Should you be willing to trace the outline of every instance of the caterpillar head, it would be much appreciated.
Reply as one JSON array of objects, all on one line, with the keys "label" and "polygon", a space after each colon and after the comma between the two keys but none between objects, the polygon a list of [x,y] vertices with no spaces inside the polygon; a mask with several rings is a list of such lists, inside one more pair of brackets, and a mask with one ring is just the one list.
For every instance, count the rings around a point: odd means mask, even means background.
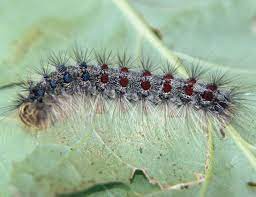
[{"label": "caterpillar head", "polygon": [[43,129],[47,128],[51,124],[51,120],[49,114],[50,106],[43,103],[35,102],[26,102],[19,107],[19,116],[21,120],[26,126],[39,129]]}]

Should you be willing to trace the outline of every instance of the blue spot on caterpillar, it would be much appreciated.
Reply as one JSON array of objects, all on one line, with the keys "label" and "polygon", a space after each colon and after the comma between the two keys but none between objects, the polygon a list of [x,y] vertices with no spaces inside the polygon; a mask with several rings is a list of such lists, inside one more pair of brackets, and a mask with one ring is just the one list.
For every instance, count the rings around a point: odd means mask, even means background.
[{"label": "blue spot on caterpillar", "polygon": [[86,70],[82,75],[82,79],[83,81],[87,81],[90,80],[90,75]]},{"label": "blue spot on caterpillar", "polygon": [[57,83],[56,80],[52,79],[54,80],[50,80],[49,84],[50,82],[50,86],[53,90],[54,89],[57,87]]},{"label": "blue spot on caterpillar", "polygon": [[72,75],[68,72],[65,72],[63,76],[63,79],[64,83],[70,83],[73,79]]}]

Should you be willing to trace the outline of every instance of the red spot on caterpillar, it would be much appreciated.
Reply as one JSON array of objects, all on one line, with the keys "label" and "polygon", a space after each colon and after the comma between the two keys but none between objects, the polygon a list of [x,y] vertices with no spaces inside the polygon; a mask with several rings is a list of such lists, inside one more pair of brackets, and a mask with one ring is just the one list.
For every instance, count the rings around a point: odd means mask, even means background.
[{"label": "red spot on caterpillar", "polygon": [[123,67],[119,70],[122,72],[126,72],[127,73],[129,71],[127,67]]},{"label": "red spot on caterpillar", "polygon": [[213,84],[208,84],[206,88],[209,90],[214,91],[218,90],[217,89],[217,85]]},{"label": "red spot on caterpillar", "polygon": [[204,91],[203,95],[202,96],[203,99],[207,101],[212,101],[214,96],[212,92],[213,91]]},{"label": "red spot on caterpillar", "polygon": [[143,74],[144,77],[148,77],[152,75],[150,71],[144,71]]},{"label": "red spot on caterpillar", "polygon": [[168,73],[166,74],[165,74],[163,78],[165,79],[163,80],[170,81],[174,78],[173,77],[172,74]]},{"label": "red spot on caterpillar", "polygon": [[187,82],[189,86],[193,86],[197,81],[197,80],[193,78],[188,80],[187,81]]},{"label": "red spot on caterpillar", "polygon": [[185,87],[185,94],[189,96],[192,96],[193,92],[193,85],[189,85]]},{"label": "red spot on caterpillar", "polygon": [[102,64],[101,67],[103,70],[107,70],[108,69],[108,65],[106,64]]},{"label": "red spot on caterpillar", "polygon": [[163,91],[166,93],[171,92],[172,88],[171,84],[167,82],[164,82],[163,87]]},{"label": "red spot on caterpillar", "polygon": [[188,79],[186,83],[187,83],[187,86],[185,87],[185,91],[184,89],[186,95],[191,96],[193,95],[193,88],[194,84],[198,81],[196,79],[192,78],[190,79]]},{"label": "red spot on caterpillar", "polygon": [[151,87],[151,85],[149,81],[146,80],[141,82],[141,86],[143,90],[149,90]]},{"label": "red spot on caterpillar", "polygon": [[121,78],[120,78],[119,82],[122,87],[127,87],[127,86],[129,82],[128,78],[127,77],[123,77]]},{"label": "red spot on caterpillar", "polygon": [[103,74],[100,79],[102,83],[108,83],[109,79],[109,78],[108,74]]}]

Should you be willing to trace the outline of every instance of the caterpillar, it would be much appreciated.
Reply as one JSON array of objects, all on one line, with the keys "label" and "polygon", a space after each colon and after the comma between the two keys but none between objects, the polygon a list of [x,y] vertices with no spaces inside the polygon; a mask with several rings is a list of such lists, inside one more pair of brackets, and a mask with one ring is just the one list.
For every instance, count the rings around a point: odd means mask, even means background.
[{"label": "caterpillar", "polygon": [[[227,78],[225,73],[217,72],[210,75],[209,81],[200,79],[207,72],[196,64],[186,68],[188,78],[178,76],[176,66],[166,62],[161,73],[153,73],[154,65],[150,58],[140,58],[138,62],[126,55],[126,53],[115,55],[110,51],[105,50],[101,52],[97,52],[87,49],[83,50],[76,47],[73,50],[73,54],[74,64],[70,63],[67,53],[51,53],[47,66],[42,66],[37,72],[42,76],[41,80],[35,82],[30,80],[21,82],[20,85],[27,91],[27,95],[19,94],[15,104],[8,108],[18,109],[19,118],[26,126],[41,129],[47,128],[69,115],[68,106],[63,104],[78,102],[73,98],[82,97],[85,102],[91,99],[99,98],[104,101],[112,100],[116,101],[124,107],[127,103],[130,105],[135,105],[140,102],[149,104],[156,107],[162,106],[166,106],[169,111],[176,112],[175,115],[179,115],[181,109],[188,108],[192,109],[196,112],[205,114],[199,118],[205,117],[200,121],[205,123],[205,118],[212,117],[223,126],[229,123],[235,115],[239,107],[238,103],[243,95],[237,87],[230,85],[231,80]],[[135,69],[131,67],[135,64],[140,64],[141,69]],[[104,112],[104,104],[101,110],[97,106],[97,111]],[[50,71],[50,66],[53,66],[54,70]],[[95,59],[96,63],[90,63]]]}]

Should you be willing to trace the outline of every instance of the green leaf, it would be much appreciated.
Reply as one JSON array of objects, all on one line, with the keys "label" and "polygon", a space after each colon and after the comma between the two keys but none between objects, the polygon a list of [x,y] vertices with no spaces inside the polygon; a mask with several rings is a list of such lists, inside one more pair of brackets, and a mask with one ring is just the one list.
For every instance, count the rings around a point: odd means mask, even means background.
[{"label": "green leaf", "polygon": [[[142,113],[141,105],[133,106],[130,113],[116,113],[114,103],[110,102],[106,105],[109,109],[106,114],[92,116],[94,108],[89,105],[83,106],[65,122],[61,122],[43,132],[27,128],[20,123],[16,112],[9,114],[0,123],[0,196],[53,196],[57,194],[68,196],[133,196],[137,195],[160,196],[255,196],[255,188],[250,183],[256,182],[255,131],[256,126],[253,116],[256,112],[254,103],[249,111],[249,115],[239,114],[236,119],[243,124],[231,123],[225,130],[227,137],[223,140],[212,125],[205,130],[189,121],[184,125],[184,117],[170,117],[165,121],[162,109],[151,109],[149,114]],[[2,3],[0,13],[1,34],[0,57],[0,87],[28,77],[37,78],[32,68],[39,67],[40,57],[44,59],[52,51],[70,48],[76,43],[98,49],[105,48],[117,51],[125,49],[133,56],[147,55],[153,58],[155,62],[165,59],[180,66],[179,73],[184,76],[183,62],[193,63],[197,62],[206,69],[219,70],[228,70],[229,74],[238,75],[242,79],[234,82],[255,85],[254,78],[256,71],[254,67],[255,57],[255,13],[256,5],[255,1],[232,0],[172,1],[163,0],[159,1],[94,0],[56,1],[30,1],[23,2],[15,0],[11,2],[7,1]],[[11,87],[0,90],[0,106],[6,106],[22,90]],[[252,93],[252,99],[256,99]]]}]

